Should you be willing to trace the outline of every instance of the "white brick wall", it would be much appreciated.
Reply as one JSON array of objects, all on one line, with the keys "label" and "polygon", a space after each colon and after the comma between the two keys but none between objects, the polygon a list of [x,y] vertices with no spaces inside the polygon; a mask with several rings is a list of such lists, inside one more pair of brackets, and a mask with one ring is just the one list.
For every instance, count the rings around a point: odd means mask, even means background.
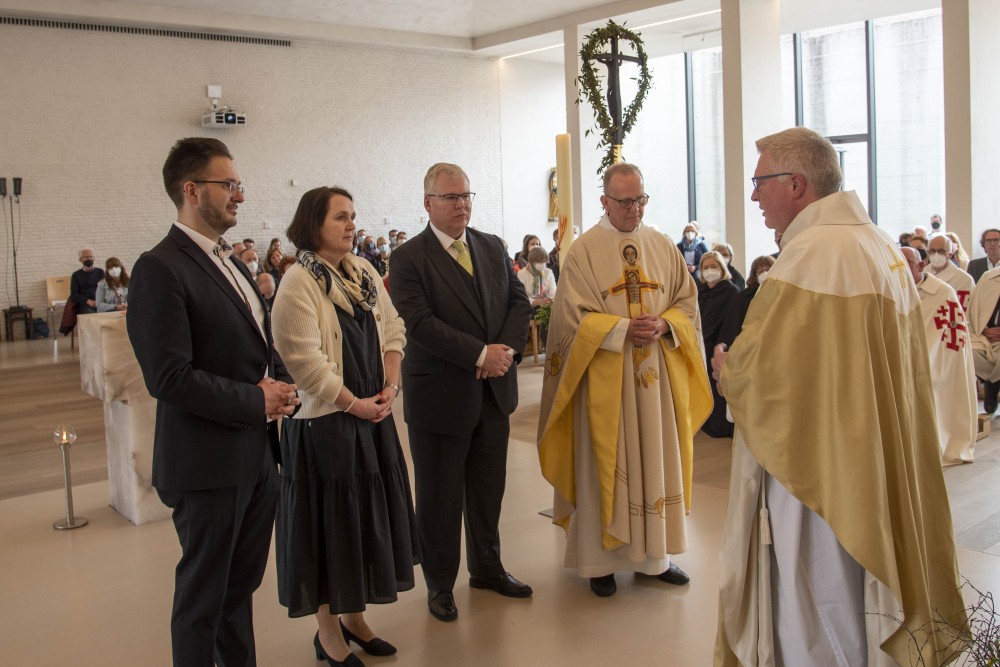
[{"label": "white brick wall", "polygon": [[[163,236],[176,214],[163,189],[160,171],[168,149],[181,136],[216,136],[229,144],[248,195],[231,238],[251,237],[264,246],[272,236],[282,237],[302,193],[318,185],[340,184],[354,193],[359,224],[376,235],[394,227],[415,235],[421,228],[423,174],[436,161],[456,162],[468,171],[477,195],[473,223],[481,230],[502,233],[502,205],[498,68],[495,61],[460,55],[294,41],[291,48],[217,43],[184,39],[0,26],[0,63],[4,63],[0,104],[0,177],[22,176],[25,185],[20,207],[23,224],[18,256],[21,302],[44,318],[45,276],[67,274],[78,268],[77,251],[84,244],[94,247],[100,265],[111,254],[129,266]],[[248,127],[228,130],[201,129],[200,116],[208,107],[205,85],[222,85],[222,103],[248,113]],[[0,279],[0,300],[5,306],[15,303],[10,249],[6,247],[5,276]]]}]

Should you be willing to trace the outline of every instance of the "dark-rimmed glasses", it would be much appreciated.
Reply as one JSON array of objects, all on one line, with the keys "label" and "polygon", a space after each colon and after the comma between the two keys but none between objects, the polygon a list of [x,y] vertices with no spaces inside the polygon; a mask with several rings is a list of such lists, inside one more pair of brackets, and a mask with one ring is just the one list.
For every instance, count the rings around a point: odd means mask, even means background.
[{"label": "dark-rimmed glasses", "polygon": [[758,190],[762,181],[773,178],[784,176],[789,176],[794,174],[789,172],[785,172],[783,173],[778,173],[759,176],[755,176],[750,179],[754,190]]},{"label": "dark-rimmed glasses", "polygon": [[469,204],[474,200],[476,193],[474,192],[466,192],[464,193],[452,193],[439,195],[437,194],[428,194],[427,196],[441,199],[450,204],[455,206],[460,200],[465,204]]},{"label": "dark-rimmed glasses", "polygon": [[206,180],[194,180],[193,182],[197,184],[210,183],[223,185],[227,188],[231,197],[237,193],[244,194],[246,189],[239,183],[234,181]]},{"label": "dark-rimmed glasses", "polygon": [[622,209],[631,209],[634,205],[638,203],[640,207],[644,207],[648,203],[649,197],[646,193],[637,198],[618,199],[609,195],[604,195],[609,199],[616,201],[620,205]]}]

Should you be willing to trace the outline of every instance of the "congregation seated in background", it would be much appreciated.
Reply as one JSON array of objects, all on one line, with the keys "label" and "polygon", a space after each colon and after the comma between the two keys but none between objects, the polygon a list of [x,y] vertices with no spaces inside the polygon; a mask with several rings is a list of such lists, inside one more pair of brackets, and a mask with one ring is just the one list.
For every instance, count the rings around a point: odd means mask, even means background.
[{"label": "congregation seated in background", "polygon": [[515,271],[519,271],[527,266],[528,262],[528,254],[533,248],[540,247],[540,239],[535,235],[529,234],[524,236],[521,251],[515,254],[513,261]]},{"label": "congregation seated in background", "polygon": [[73,273],[71,277],[71,288],[69,301],[76,304],[78,314],[97,313],[96,292],[97,288],[104,277],[104,273],[102,269],[94,267],[95,261],[95,255],[92,248],[84,248],[79,251],[78,257],[82,267]]},{"label": "congregation seated in background", "polygon": [[698,236],[698,230],[697,225],[693,223],[689,223],[683,230],[683,236],[681,241],[676,244],[685,260],[689,274],[692,274],[698,281],[698,271],[702,256],[709,251],[703,239]]},{"label": "congregation seated in background", "polygon": [[542,246],[537,246],[528,251],[526,266],[517,272],[517,276],[523,285],[533,308],[551,304],[556,292],[556,281],[552,270],[547,267],[548,254]]},{"label": "congregation seated in background", "polygon": [[731,275],[730,281],[741,291],[746,288],[746,281],[736,267],[732,265],[732,260],[734,252],[732,246],[727,243],[717,243],[712,246],[712,251],[718,252],[722,257]]},{"label": "congregation seated in background", "polygon": [[105,278],[97,285],[95,297],[97,312],[104,312],[125,311],[127,307],[129,276],[123,265],[117,257],[109,257],[106,261]]}]

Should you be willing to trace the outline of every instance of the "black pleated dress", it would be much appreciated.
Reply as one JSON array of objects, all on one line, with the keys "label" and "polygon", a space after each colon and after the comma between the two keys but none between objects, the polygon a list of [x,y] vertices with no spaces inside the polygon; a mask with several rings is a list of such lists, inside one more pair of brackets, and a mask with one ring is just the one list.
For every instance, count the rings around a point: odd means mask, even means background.
[{"label": "black pleated dress", "polygon": [[[276,521],[276,552],[279,600],[292,618],[315,614],[321,604],[329,604],[331,614],[363,612],[367,605],[395,602],[398,592],[414,588],[414,565],[420,562],[419,545],[407,469],[393,419],[389,417],[376,424],[340,411],[314,419],[285,419],[281,447],[283,461]],[[355,306],[354,317],[337,308],[342,335],[344,383],[358,397],[370,397],[382,389],[382,362],[374,315]]]}]

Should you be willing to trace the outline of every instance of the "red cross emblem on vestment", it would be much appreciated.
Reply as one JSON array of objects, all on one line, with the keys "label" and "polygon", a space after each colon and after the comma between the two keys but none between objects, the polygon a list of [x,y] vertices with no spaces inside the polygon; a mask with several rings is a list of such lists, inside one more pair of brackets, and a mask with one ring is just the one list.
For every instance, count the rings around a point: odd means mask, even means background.
[{"label": "red cross emblem on vestment", "polygon": [[967,329],[964,319],[964,313],[958,303],[948,299],[936,312],[940,317],[934,316],[934,325],[942,332],[941,339],[949,349],[958,350],[965,345]]}]

